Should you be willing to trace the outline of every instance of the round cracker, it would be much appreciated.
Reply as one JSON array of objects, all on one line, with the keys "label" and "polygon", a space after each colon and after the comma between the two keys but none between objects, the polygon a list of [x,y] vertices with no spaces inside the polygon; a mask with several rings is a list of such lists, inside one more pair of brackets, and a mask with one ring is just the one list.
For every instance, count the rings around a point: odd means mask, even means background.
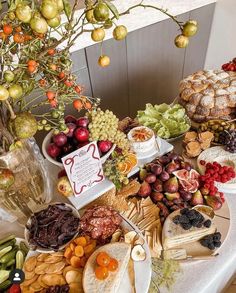
[{"label": "round cracker", "polygon": [[51,264],[41,263],[40,265],[36,266],[35,271],[36,274],[41,275],[46,273],[46,271],[50,265]]},{"label": "round cracker", "polygon": [[24,280],[24,283],[23,281],[22,286],[27,287],[31,285],[31,284],[37,280],[38,276],[38,275],[35,274],[33,278],[28,280]]},{"label": "round cracker", "polygon": [[47,274],[43,275],[41,279],[44,284],[50,287],[50,286],[54,286],[58,285],[61,286],[66,284],[66,280],[65,279],[62,275],[52,274]]},{"label": "round cracker", "polygon": [[49,267],[45,270],[45,273],[50,274],[55,274],[59,272],[63,272],[62,271],[65,266],[66,265],[64,261],[61,261],[56,263],[50,264],[49,263]]},{"label": "round cracker", "polygon": [[26,271],[25,272],[25,279],[28,280],[32,279],[35,275],[35,271],[34,270],[30,272]]},{"label": "round cracker", "polygon": [[59,262],[63,260],[63,258],[64,257],[60,256],[49,255],[48,257],[44,259],[44,262],[47,263],[53,264]]},{"label": "round cracker", "polygon": [[47,288],[48,288],[48,284],[47,286],[42,280],[43,275],[41,275],[38,277],[38,281],[37,279],[38,283],[42,286],[40,287]]},{"label": "round cracker", "polygon": [[35,292],[42,291],[40,290],[44,289],[44,287],[42,287],[38,281],[39,280],[36,281],[30,285],[30,289],[31,287]]},{"label": "round cracker", "polygon": [[40,262],[44,262],[45,258],[46,258],[51,254],[46,253],[42,253],[37,256],[37,261]]},{"label": "round cracker", "polygon": [[26,271],[30,272],[34,270],[36,266],[37,262],[37,260],[36,256],[31,256],[33,257],[28,258],[25,263],[24,266],[24,271]]}]

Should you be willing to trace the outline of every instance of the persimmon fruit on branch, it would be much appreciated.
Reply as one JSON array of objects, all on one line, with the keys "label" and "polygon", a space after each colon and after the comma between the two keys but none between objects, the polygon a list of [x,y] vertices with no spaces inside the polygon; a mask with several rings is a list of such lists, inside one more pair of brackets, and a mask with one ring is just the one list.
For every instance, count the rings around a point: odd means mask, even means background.
[{"label": "persimmon fruit on branch", "polygon": [[172,19],[177,25],[181,33],[175,39],[176,47],[185,48],[188,44],[189,38],[197,33],[197,25],[196,21],[181,22],[167,11],[162,8],[146,4],[142,1],[130,7],[125,11],[119,11],[113,3],[108,0],[84,0],[85,8],[82,13],[76,12],[80,0],[76,0],[72,5],[66,0],[35,0],[31,1],[25,0],[8,0],[8,11],[1,11],[0,26],[0,115],[0,153],[7,151],[19,144],[19,140],[31,137],[39,130],[68,131],[64,118],[65,107],[72,104],[77,111],[84,109],[89,111],[98,106],[101,100],[83,95],[83,86],[78,83],[76,75],[72,73],[72,61],[70,57],[70,49],[79,39],[82,34],[90,34],[93,42],[101,42],[101,53],[98,57],[98,63],[102,68],[110,65],[110,58],[102,53],[102,43],[106,36],[106,31],[112,28],[114,40],[121,41],[126,37],[128,32],[125,26],[116,23],[118,19],[138,8],[159,10]]}]

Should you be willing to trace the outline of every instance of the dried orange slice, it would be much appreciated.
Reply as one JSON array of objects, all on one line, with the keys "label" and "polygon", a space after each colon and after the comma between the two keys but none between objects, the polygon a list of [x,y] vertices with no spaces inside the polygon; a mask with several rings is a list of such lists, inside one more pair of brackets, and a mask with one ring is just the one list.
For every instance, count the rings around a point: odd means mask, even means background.
[{"label": "dried orange slice", "polygon": [[118,163],[117,167],[119,171],[123,174],[126,174],[128,169],[127,163],[125,162],[121,162],[119,163]]},{"label": "dried orange slice", "polygon": [[131,163],[132,167],[136,166],[138,161],[136,155],[132,153],[129,153],[127,156],[127,161]]}]

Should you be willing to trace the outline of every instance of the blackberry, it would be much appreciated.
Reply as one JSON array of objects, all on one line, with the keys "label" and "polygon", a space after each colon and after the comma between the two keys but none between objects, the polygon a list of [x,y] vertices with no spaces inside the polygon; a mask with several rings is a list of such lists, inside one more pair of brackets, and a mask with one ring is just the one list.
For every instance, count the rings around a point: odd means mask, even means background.
[{"label": "blackberry", "polygon": [[193,226],[189,223],[184,223],[181,225],[184,230],[188,230]]},{"label": "blackberry", "polygon": [[207,220],[202,224],[207,228],[209,228],[211,225],[211,220]]},{"label": "blackberry", "polygon": [[199,228],[203,227],[202,226],[202,223],[198,223],[196,227]]},{"label": "blackberry", "polygon": [[190,222],[187,216],[186,215],[182,215],[181,217],[180,215],[179,222],[182,224],[186,224],[184,223],[188,224],[190,223]]},{"label": "blackberry", "polygon": [[209,242],[208,247],[210,250],[214,250],[215,248],[215,247],[214,243],[210,243]]},{"label": "blackberry", "polygon": [[199,222],[203,223],[205,219],[203,215],[200,214],[199,218]]},{"label": "blackberry", "polygon": [[187,208],[183,208],[185,209],[180,210],[180,214],[183,215],[184,215],[190,210]]},{"label": "blackberry", "polygon": [[221,241],[214,241],[215,248],[216,246],[217,248],[221,246]]},{"label": "blackberry", "polygon": [[236,151],[236,131],[234,130],[226,130],[222,132],[221,132],[219,136],[219,142],[225,146],[225,150],[230,151],[228,152],[235,153]]},{"label": "blackberry", "polygon": [[207,239],[201,239],[200,242],[202,246],[207,247],[208,247],[209,243],[208,243]]},{"label": "blackberry", "polygon": [[196,213],[195,212],[197,211],[192,210],[188,210],[190,211],[186,212],[186,216],[191,220],[197,219],[196,218]]},{"label": "blackberry", "polygon": [[213,234],[213,240],[216,241],[220,241],[221,239],[221,233],[219,232],[217,232]]},{"label": "blackberry", "polygon": [[[199,223],[199,221],[196,219],[192,220],[191,221],[192,226],[197,227],[198,227]],[[200,223],[200,224],[201,224],[202,223]]]},{"label": "blackberry", "polygon": [[174,217],[173,221],[175,224],[179,224],[180,223],[180,219],[181,217],[182,216],[178,215]]}]

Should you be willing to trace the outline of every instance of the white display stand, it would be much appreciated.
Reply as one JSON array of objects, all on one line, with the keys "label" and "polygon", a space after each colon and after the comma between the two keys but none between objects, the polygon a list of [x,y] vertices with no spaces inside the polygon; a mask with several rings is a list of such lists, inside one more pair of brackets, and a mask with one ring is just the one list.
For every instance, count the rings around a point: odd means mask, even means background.
[{"label": "white display stand", "polygon": [[[114,185],[110,180],[106,179],[104,181],[98,184],[82,194],[80,196],[76,197],[70,197],[68,198],[75,208],[80,209],[100,196],[114,187]],[[138,172],[140,166],[144,165],[144,164],[149,162],[156,158],[158,156],[160,156],[173,150],[173,145],[162,139],[161,140],[160,148],[159,152],[157,152],[146,158],[139,161],[137,167],[136,167],[129,173],[128,177],[130,177],[136,173]]]}]

